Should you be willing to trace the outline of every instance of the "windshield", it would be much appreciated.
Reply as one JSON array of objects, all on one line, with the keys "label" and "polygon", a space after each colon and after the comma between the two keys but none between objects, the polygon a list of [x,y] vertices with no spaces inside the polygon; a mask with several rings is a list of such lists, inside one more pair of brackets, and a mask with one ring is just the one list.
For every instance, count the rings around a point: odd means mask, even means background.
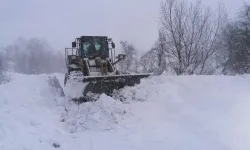
[{"label": "windshield", "polygon": [[82,49],[83,57],[88,58],[100,56],[105,57],[107,57],[108,51],[107,42],[106,38],[100,37],[84,37],[82,40]]}]

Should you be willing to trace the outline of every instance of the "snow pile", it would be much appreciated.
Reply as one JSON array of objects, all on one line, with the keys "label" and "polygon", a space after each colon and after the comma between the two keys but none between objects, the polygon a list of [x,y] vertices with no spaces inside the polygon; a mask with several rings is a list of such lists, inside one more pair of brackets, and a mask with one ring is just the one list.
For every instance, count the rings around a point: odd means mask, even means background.
[{"label": "snow pile", "polygon": [[81,79],[77,79],[75,80],[67,80],[67,85],[64,89],[64,92],[67,98],[68,99],[75,98],[79,98],[84,95],[82,94],[84,90],[84,89],[86,86],[86,84],[82,83],[82,80]]},{"label": "snow pile", "polygon": [[237,76],[233,77],[221,76],[185,76],[173,77],[161,76],[159,77],[154,77],[148,80],[143,80],[141,84],[131,88],[126,88],[120,92],[127,101],[131,103],[131,110],[134,116],[128,120],[128,128],[137,132],[139,136],[146,134],[143,132],[148,132],[147,136],[144,136],[145,140],[155,141],[156,139],[160,140],[156,149],[161,149],[164,147],[170,149],[219,149],[232,149],[243,150],[250,149],[250,145],[248,141],[250,140],[250,116],[249,118],[250,110],[250,76]]},{"label": "snow pile", "polygon": [[90,102],[79,105],[79,106],[73,103],[69,103],[67,106],[67,111],[65,115],[64,114],[64,119],[68,126],[69,131],[72,132],[77,132],[87,130],[93,130],[97,131],[104,130],[109,130],[117,127],[121,121],[125,119],[128,116],[129,112],[120,101],[114,100],[114,99],[103,94],[100,97],[96,102]]},{"label": "snow pile", "polygon": [[38,76],[30,75],[12,74],[12,82],[0,86],[0,149],[3,150],[29,150],[34,149],[38,150],[47,149],[49,150],[54,149],[53,145],[59,141],[63,143],[63,136],[67,133],[63,131],[62,124],[60,121],[60,114],[58,110],[57,103],[57,99],[52,95],[58,95],[49,91],[49,87],[47,83],[48,75],[42,75]]},{"label": "snow pile", "polygon": [[64,92],[67,99],[78,98],[82,97],[83,96],[83,92],[85,88],[87,85],[87,83],[83,83],[82,81],[83,81],[84,74],[80,72],[71,72],[69,76],[67,73],[67,78],[65,78],[63,79],[64,83],[60,84],[62,85],[66,84],[67,86],[64,87]]}]

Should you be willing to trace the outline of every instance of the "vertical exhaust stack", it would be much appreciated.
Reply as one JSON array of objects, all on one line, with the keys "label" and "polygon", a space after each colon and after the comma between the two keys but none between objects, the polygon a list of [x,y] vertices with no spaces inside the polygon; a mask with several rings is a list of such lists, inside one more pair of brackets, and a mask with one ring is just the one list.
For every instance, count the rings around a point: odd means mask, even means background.
[{"label": "vertical exhaust stack", "polygon": [[65,75],[64,85],[68,92],[65,92],[65,95],[74,101],[81,102],[87,102],[92,100],[91,94],[105,94],[111,96],[114,90],[118,90],[126,86],[134,86],[135,84],[139,84],[141,79],[148,77],[153,74],[123,74],[119,72],[116,68],[116,64],[122,60],[126,59],[126,55],[120,53],[116,58],[115,53],[115,45],[111,38],[109,38],[106,36],[83,36],[76,38],[72,44],[72,48],[65,48],[65,56],[67,71]]}]

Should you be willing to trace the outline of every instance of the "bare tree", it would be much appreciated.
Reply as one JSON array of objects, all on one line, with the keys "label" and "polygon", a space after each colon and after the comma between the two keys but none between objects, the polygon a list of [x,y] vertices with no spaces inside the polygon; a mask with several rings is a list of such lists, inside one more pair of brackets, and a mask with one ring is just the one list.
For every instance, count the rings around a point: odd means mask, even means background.
[{"label": "bare tree", "polygon": [[120,62],[119,64],[122,72],[128,72],[126,71],[133,72],[137,72],[138,66],[137,55],[135,47],[131,44],[129,44],[129,43],[125,41],[122,41],[120,42],[121,44],[123,52],[126,54],[126,59]]},{"label": "bare tree", "polygon": [[232,22],[230,22],[224,30],[221,42],[220,42],[224,47],[220,53],[220,57],[219,57],[223,68],[222,70],[223,74],[239,74],[250,73],[250,20],[250,6],[246,4],[245,5],[240,12],[237,19]]},{"label": "bare tree", "polygon": [[140,65],[142,68],[142,72],[147,73],[157,72],[158,65],[157,60],[158,62],[157,57],[157,56],[155,52],[150,51],[141,56],[140,61]]},{"label": "bare tree", "polygon": [[167,47],[165,46],[167,46],[166,42],[166,38],[164,34],[161,33],[163,32],[158,32],[158,38],[157,40],[151,49],[140,58],[140,63],[143,68],[143,72],[154,72],[154,73],[159,75],[163,73],[167,68],[166,58],[166,54],[165,51]]},{"label": "bare tree", "polygon": [[158,35],[158,39],[153,47],[150,52],[154,56],[156,56],[157,66],[157,70],[156,74],[160,75],[161,74],[167,69],[166,56],[167,45],[166,40],[167,40],[165,34],[160,30],[159,29]]},{"label": "bare tree", "polygon": [[242,9],[239,14],[240,22],[243,24],[241,25],[248,26],[250,25],[250,5],[245,2],[245,3]]},{"label": "bare tree", "polygon": [[164,35],[165,42],[163,47],[167,61],[168,66],[174,70],[177,75],[186,74],[203,74],[207,73],[208,62],[211,57],[218,48],[219,42],[220,34],[227,20],[227,16],[224,7],[221,5],[219,5],[218,12],[214,14],[208,7],[204,8],[199,0],[194,4],[190,3],[190,4],[183,0],[166,0],[161,4],[160,15],[161,26],[159,31],[160,35]]},{"label": "bare tree", "polygon": [[1,52],[0,55],[0,85],[4,79],[4,71],[3,58]]},{"label": "bare tree", "polygon": [[3,53],[0,53],[0,84],[6,83],[10,81],[10,77],[6,72],[7,68],[6,67],[6,61],[4,57]]}]

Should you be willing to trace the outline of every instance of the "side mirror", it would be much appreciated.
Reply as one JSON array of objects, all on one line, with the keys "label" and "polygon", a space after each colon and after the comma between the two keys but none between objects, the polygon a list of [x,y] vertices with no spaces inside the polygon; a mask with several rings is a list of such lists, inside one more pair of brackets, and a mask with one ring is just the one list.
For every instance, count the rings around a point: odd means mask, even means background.
[{"label": "side mirror", "polygon": [[114,50],[115,47],[115,43],[112,42],[111,45]]},{"label": "side mirror", "polygon": [[76,46],[76,42],[72,42],[72,47],[75,48]]},{"label": "side mirror", "polygon": [[112,41],[112,38],[108,38],[107,41],[110,42]]},{"label": "side mirror", "polygon": [[124,54],[118,54],[117,58],[119,59],[117,60],[122,60],[126,58],[126,55]]}]

